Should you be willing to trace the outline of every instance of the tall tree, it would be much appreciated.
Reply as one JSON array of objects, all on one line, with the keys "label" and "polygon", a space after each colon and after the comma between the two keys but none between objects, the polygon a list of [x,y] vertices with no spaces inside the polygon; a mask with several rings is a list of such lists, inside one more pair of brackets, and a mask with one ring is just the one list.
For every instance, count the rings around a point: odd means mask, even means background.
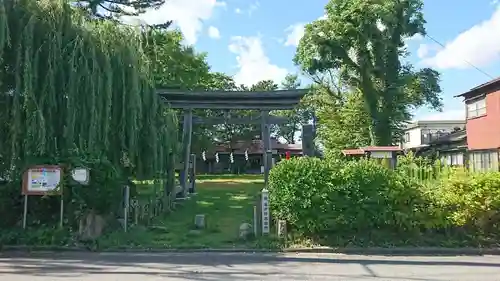
[{"label": "tall tree", "polygon": [[198,53],[190,46],[186,46],[182,44],[183,36],[181,32],[176,30],[172,31],[151,28],[144,32],[147,33],[143,42],[143,47],[146,51],[147,58],[151,63],[151,71],[153,75],[156,88],[164,88],[190,90],[209,87],[213,79],[210,72],[210,67],[206,60],[207,53]]},{"label": "tall tree", "polygon": [[[206,54],[197,52],[191,47],[182,44],[183,36],[181,32],[162,29],[149,28],[144,31],[143,47],[147,58],[150,62],[150,69],[156,89],[163,89],[190,90],[201,89],[206,90],[219,89],[221,82],[214,78],[220,73],[211,73],[210,68],[206,60]],[[213,144],[212,138],[213,126],[199,125],[195,125],[193,129],[192,139],[193,151],[196,152]],[[196,110],[195,115],[203,117],[211,113],[203,110]],[[178,119],[182,120],[181,111],[177,112]]]},{"label": "tall tree", "polygon": [[[231,124],[227,123],[216,126],[217,134],[217,138],[221,141],[227,142],[231,145],[238,141],[244,140],[248,141],[258,137],[261,133],[260,125],[254,124]],[[278,89],[278,85],[271,80],[262,80],[250,86],[240,85],[233,88],[234,84],[230,84],[231,88],[225,90],[250,91],[272,91]],[[225,116],[229,118],[239,118],[251,116],[257,116],[260,112],[253,110],[229,110],[231,111],[223,112],[219,111],[218,116]],[[236,96],[239,93],[235,93]]]},{"label": "tall tree", "polygon": [[108,160],[119,169],[127,162],[127,166],[136,168],[134,176],[155,177],[157,172],[165,172],[167,153],[175,144],[174,140],[176,125],[171,111],[161,105],[159,97],[155,94],[152,74],[149,70],[150,65],[143,45],[144,37],[138,30],[109,22],[92,20],[84,17],[65,1],[24,1],[0,1],[0,25],[0,113],[0,155],[8,172],[19,172],[25,165],[34,163],[36,157],[73,157],[93,154]]},{"label": "tall tree", "polygon": [[318,127],[317,132],[319,140],[322,144],[327,155],[339,155],[342,149],[362,147],[370,144],[370,119],[364,108],[364,103],[361,92],[355,88],[341,93],[341,95],[332,95],[331,89],[328,89],[322,85],[315,85],[312,90],[314,94],[310,96],[313,98],[308,101],[310,106],[314,107],[318,121]]},{"label": "tall tree", "polygon": [[[71,0],[79,7],[88,12],[88,13],[101,18],[114,19],[121,16],[136,16],[142,13],[149,8],[158,8],[165,3],[165,0]],[[157,26],[167,27],[173,22],[169,21],[165,23]]]},{"label": "tall tree", "polygon": [[[272,126],[272,133],[276,136],[284,139],[288,144],[294,144],[296,140],[295,137],[296,132],[301,131],[301,126],[308,123],[312,118],[312,114],[311,107],[309,107],[307,103],[301,102],[297,107],[292,110],[281,110],[275,111],[271,114],[278,116],[281,116],[287,118],[288,122],[284,124],[280,125],[276,125]],[[298,75],[289,74],[284,79],[281,84],[281,88],[285,90],[290,90],[299,89],[301,86],[301,82],[298,77]]]},{"label": "tall tree", "polygon": [[331,0],[326,6],[326,17],[315,21],[305,26],[305,35],[301,40],[294,60],[303,70],[312,75],[335,73],[339,75],[341,80],[360,90],[365,109],[370,119],[370,137],[372,145],[390,145],[399,137],[400,129],[411,117],[410,110],[423,105],[428,105],[432,108],[440,110],[442,106],[440,95],[439,73],[429,68],[415,70],[412,65],[400,62],[408,53],[405,48],[404,40],[417,34],[425,35],[424,20],[422,10],[423,5],[421,0],[389,0],[385,1],[367,0]]},{"label": "tall tree", "polygon": [[273,80],[263,80],[254,84],[250,87],[250,91],[274,91],[278,89],[279,87],[278,83],[277,85]]}]

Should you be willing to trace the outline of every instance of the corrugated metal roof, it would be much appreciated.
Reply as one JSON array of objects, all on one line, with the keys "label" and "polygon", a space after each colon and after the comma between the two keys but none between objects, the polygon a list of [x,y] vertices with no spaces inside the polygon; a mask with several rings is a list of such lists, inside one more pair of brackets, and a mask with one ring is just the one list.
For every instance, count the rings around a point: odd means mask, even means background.
[{"label": "corrugated metal roof", "polygon": [[366,153],[361,149],[344,149],[346,150],[342,150],[342,153],[347,156],[348,155],[363,155]]},{"label": "corrugated metal roof", "polygon": [[369,146],[367,147],[363,147],[359,148],[366,152],[381,151],[402,151],[402,149],[398,146]]},{"label": "corrugated metal roof", "polygon": [[356,149],[346,149],[341,152],[345,155],[363,155],[368,152],[398,152],[403,150],[400,147],[396,146],[366,146],[368,147],[363,147]]},{"label": "corrugated metal roof", "polygon": [[454,96],[456,97],[460,97],[473,95],[482,94],[489,94],[480,92],[487,89],[484,88],[496,87],[494,86],[500,86],[500,77],[494,79],[484,83],[472,88],[468,91],[459,95]]}]

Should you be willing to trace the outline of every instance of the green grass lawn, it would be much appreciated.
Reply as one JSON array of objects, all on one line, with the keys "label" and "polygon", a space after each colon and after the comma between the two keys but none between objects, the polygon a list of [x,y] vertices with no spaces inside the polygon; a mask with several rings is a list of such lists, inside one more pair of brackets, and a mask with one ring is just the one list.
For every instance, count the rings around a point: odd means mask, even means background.
[{"label": "green grass lawn", "polygon": [[[245,222],[253,224],[253,207],[259,193],[263,186],[263,175],[246,175],[242,176],[230,175],[199,175],[197,179],[197,194],[186,200],[180,201],[174,212],[154,219],[151,227],[134,227],[127,233],[119,232],[113,233],[101,239],[102,246],[139,246],[155,248],[215,248],[252,247],[265,242],[261,240],[244,241],[238,238],[240,224]],[[202,230],[196,230],[194,226],[194,219],[197,214],[205,214],[206,228]]]}]

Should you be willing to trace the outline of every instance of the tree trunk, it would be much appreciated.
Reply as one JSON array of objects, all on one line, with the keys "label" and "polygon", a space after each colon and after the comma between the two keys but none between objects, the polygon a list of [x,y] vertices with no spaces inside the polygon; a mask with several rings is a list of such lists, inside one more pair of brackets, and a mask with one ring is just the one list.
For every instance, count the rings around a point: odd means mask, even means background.
[{"label": "tree trunk", "polygon": [[371,139],[371,141],[373,146],[388,146],[392,145],[392,132],[389,119],[380,114],[379,115],[379,116],[373,125],[372,141]]}]

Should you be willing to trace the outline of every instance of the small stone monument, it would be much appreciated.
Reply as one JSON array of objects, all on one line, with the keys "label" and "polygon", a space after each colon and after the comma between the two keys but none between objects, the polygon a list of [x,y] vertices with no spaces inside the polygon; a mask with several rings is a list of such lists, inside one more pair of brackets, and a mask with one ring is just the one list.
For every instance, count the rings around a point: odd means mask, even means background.
[{"label": "small stone monument", "polygon": [[246,239],[250,237],[252,235],[253,229],[252,225],[248,223],[242,223],[239,228],[239,238],[242,239]]},{"label": "small stone monument", "polygon": [[282,219],[278,220],[277,221],[277,227],[278,237],[283,238],[287,236],[287,224],[285,220],[280,220]]},{"label": "small stone monument", "polygon": [[196,228],[199,229],[204,229],[205,227],[205,215],[203,214],[199,214],[195,216],[195,220],[194,223]]},{"label": "small stone monument", "polygon": [[79,220],[79,238],[84,241],[91,240],[95,240],[101,236],[106,225],[106,221],[102,216],[97,214],[92,210]]}]

